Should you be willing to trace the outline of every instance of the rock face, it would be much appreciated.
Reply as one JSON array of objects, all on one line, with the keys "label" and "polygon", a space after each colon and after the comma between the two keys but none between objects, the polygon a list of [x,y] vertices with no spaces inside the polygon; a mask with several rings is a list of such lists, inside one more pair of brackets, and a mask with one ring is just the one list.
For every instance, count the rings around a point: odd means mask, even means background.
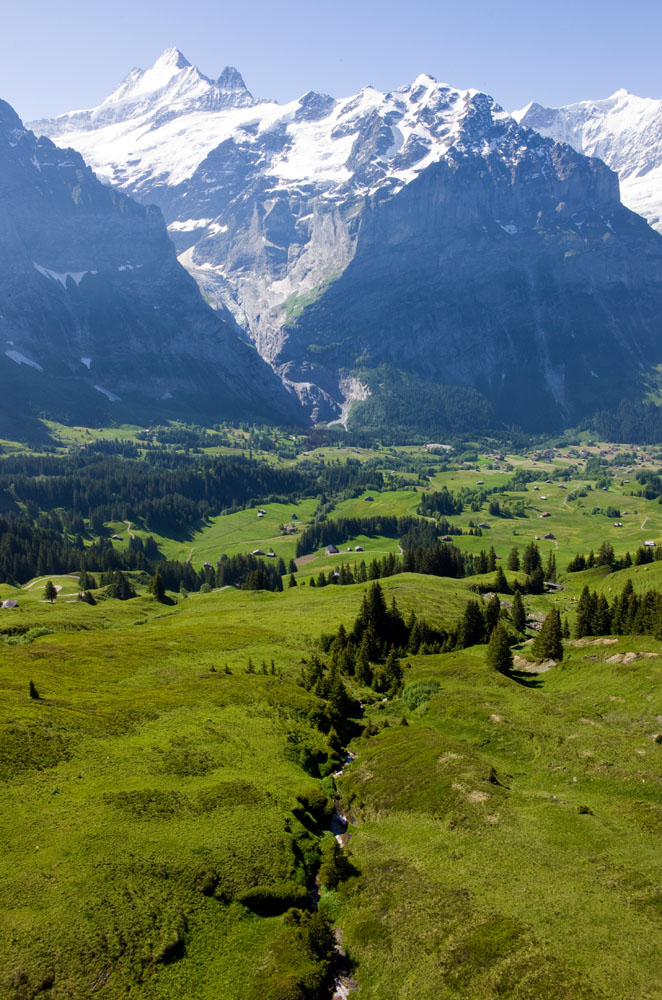
[{"label": "rock face", "polygon": [[662,232],[662,101],[639,97],[620,89],[609,98],[599,101],[586,101],[558,108],[547,108],[533,102],[513,115],[520,123],[556,140],[568,143],[579,152],[603,159],[619,176],[622,199],[625,205],[645,218],[653,228]]},{"label": "rock face", "polygon": [[257,413],[293,417],[294,404],[267,364],[238,336],[230,315],[221,316],[205,304],[194,281],[178,263],[159,208],[141,206],[127,196],[100,183],[75,150],[57,148],[48,138],[35,139],[8,104],[0,101],[0,354],[4,383],[31,375],[31,392],[42,404],[62,393],[76,412],[76,399],[87,416],[91,399],[101,408],[117,402],[123,411],[130,400],[159,401],[174,406],[183,398],[208,414],[243,417]]},{"label": "rock face", "polygon": [[[39,129],[80,149],[104,179],[162,209],[181,261],[217,307],[227,308],[314,419],[346,419],[350,400],[362,400],[351,413],[375,411],[379,399],[400,399],[398,422],[455,409],[481,412],[481,426],[495,418],[537,430],[569,424],[614,397],[640,393],[662,350],[662,239],[620,203],[617,177],[600,161],[586,158],[521,125],[483,93],[453,89],[423,75],[410,86],[385,95],[370,87],[343,101],[311,92],[285,106],[251,98],[236,71],[225,70],[217,83],[199,73],[175,50],[168,50],[150,71],[134,71],[100,108],[38,123]],[[438,386],[462,385],[464,395],[439,397]]]}]

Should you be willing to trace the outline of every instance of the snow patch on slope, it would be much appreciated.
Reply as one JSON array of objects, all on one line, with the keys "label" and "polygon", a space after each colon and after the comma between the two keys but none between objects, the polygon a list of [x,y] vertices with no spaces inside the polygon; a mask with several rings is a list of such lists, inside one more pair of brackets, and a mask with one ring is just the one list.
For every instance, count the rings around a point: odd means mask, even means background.
[{"label": "snow patch on slope", "polygon": [[26,365],[35,369],[43,373],[44,370],[42,366],[28,358],[18,351],[13,349],[5,351],[5,355],[11,359],[11,360],[20,365]]}]

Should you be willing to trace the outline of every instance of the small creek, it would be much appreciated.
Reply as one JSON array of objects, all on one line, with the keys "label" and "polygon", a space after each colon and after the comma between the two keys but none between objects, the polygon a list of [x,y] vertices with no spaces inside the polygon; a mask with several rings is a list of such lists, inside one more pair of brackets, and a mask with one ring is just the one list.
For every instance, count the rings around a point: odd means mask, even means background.
[{"label": "small creek", "polygon": [[[332,1000],[348,1000],[350,994],[357,989],[357,983],[351,976],[349,963],[345,952],[342,947],[342,938],[341,931],[336,928],[335,933],[336,941],[333,965],[333,987]],[[346,847],[350,836],[347,832],[348,820],[341,810],[340,797],[336,794],[334,798],[334,808],[330,820],[328,828],[342,849]],[[335,782],[342,774],[346,766],[356,759],[356,755],[347,749],[344,753],[342,767],[331,775],[334,781],[334,792],[337,792]],[[315,910],[320,900],[320,890],[319,875],[316,875],[310,889]]]}]

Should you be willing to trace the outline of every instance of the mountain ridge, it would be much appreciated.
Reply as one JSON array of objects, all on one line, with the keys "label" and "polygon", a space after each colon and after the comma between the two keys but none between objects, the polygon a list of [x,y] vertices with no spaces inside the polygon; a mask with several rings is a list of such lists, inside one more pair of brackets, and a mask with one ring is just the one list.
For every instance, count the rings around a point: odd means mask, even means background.
[{"label": "mountain ridge", "polygon": [[[214,306],[227,309],[314,420],[347,420],[350,401],[380,390],[373,373],[384,365],[419,378],[429,375],[472,388],[496,408],[496,418],[534,426],[562,425],[585,416],[600,395],[624,384],[635,394],[643,390],[643,375],[658,363],[660,238],[621,206],[617,176],[599,160],[587,158],[518,122],[489,96],[475,90],[458,90],[421,73],[413,83],[384,95],[370,86],[342,100],[312,92],[284,105],[259,100],[217,108],[201,108],[198,70],[193,95],[186,90],[192,69],[175,49],[162,58],[167,87],[152,92],[142,111],[110,126],[99,121],[75,132],[67,116],[45,124],[51,136],[62,134],[85,154],[106,180],[163,211],[180,259]],[[595,353],[613,367],[596,374]],[[172,88],[185,95],[179,104],[168,103]]]},{"label": "mountain ridge", "polygon": [[143,207],[124,194],[101,184],[76,150],[58,148],[47,138],[36,139],[8,104],[0,102],[0,343],[5,381],[18,366],[39,376],[32,388],[32,404],[40,413],[38,396],[60,392],[72,400],[86,398],[85,413],[92,411],[89,400],[96,397],[100,406],[136,397],[146,404],[175,407],[177,398],[196,397],[204,409],[228,413],[230,399],[238,414],[276,412],[295,420],[296,407],[268,366],[238,337],[231,317],[206,306],[194,281],[178,262],[158,207]]}]

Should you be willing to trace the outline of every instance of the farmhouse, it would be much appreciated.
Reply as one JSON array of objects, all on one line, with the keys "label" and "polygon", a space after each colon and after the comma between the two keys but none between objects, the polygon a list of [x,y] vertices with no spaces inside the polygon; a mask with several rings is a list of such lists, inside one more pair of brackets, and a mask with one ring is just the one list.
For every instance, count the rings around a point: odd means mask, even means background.
[{"label": "farmhouse", "polygon": [[330,555],[337,554],[339,553],[339,549],[333,544],[329,544],[326,549],[326,555]]}]

